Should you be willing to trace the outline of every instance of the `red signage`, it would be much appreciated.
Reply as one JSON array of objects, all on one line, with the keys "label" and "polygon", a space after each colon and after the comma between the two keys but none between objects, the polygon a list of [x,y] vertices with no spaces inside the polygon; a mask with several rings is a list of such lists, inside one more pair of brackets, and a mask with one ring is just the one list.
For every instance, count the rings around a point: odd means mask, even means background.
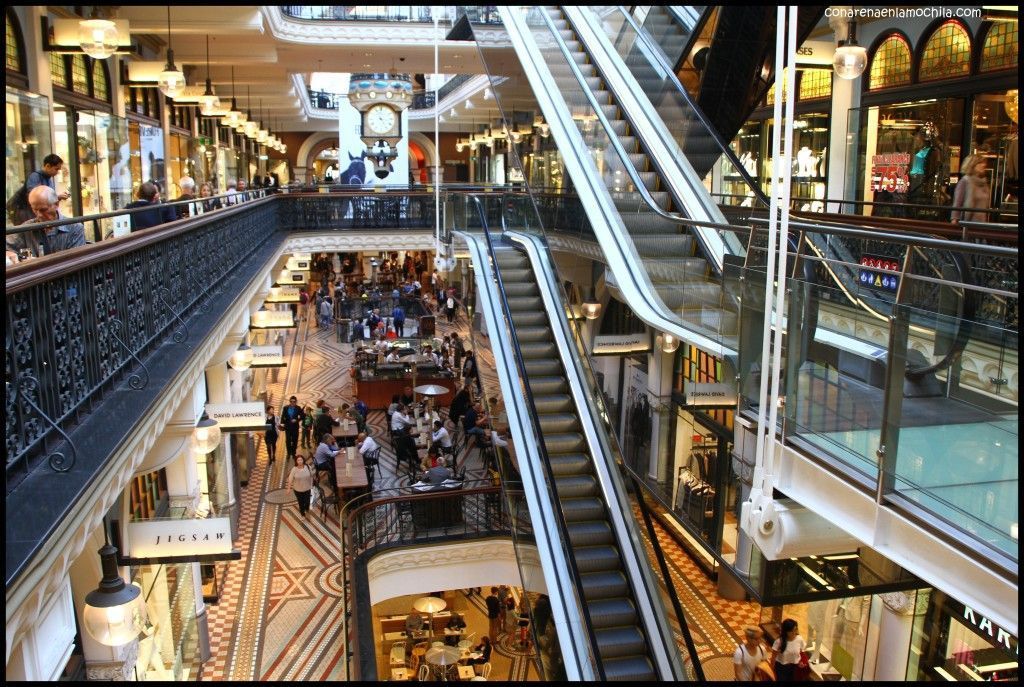
[{"label": "red signage", "polygon": [[911,161],[910,153],[892,153],[872,156],[871,181],[871,190],[875,192],[885,191],[893,193],[905,193],[909,187],[908,171]]}]

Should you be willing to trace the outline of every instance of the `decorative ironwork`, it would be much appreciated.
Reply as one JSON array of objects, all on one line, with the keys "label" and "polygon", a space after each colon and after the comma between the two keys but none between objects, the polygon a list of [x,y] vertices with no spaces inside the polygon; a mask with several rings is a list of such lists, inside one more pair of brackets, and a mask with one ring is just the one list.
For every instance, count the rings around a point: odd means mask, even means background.
[{"label": "decorative ironwork", "polygon": [[28,374],[19,377],[13,389],[8,389],[8,393],[13,396],[20,396],[22,402],[28,406],[36,415],[48,424],[65,439],[71,452],[70,458],[60,451],[55,451],[49,454],[47,461],[51,468],[57,472],[68,472],[75,464],[77,452],[73,442],[60,426],[60,425],[46,414],[33,399],[30,391],[37,390],[40,386],[38,380],[34,377]]},{"label": "decorative ironwork", "polygon": [[142,368],[145,373],[145,382],[137,373],[133,373],[129,376],[128,383],[129,387],[135,390],[142,390],[147,386],[150,377],[148,369],[141,359],[137,356],[129,345],[112,330],[115,329],[123,331],[125,327],[122,321],[114,318],[111,322],[112,327],[109,333],[129,354]]},{"label": "decorative ironwork", "polygon": [[395,22],[428,23],[432,22],[431,6],[372,6],[372,10],[366,6],[281,6],[282,13],[286,16],[297,19],[324,21],[380,21]]},{"label": "decorative ironwork", "polygon": [[169,289],[165,287],[160,287],[157,292],[158,298],[169,310],[175,319],[177,319],[181,326],[176,328],[172,336],[172,340],[176,343],[182,343],[188,338],[189,332],[189,328],[187,324],[173,308],[170,304],[171,294]]}]

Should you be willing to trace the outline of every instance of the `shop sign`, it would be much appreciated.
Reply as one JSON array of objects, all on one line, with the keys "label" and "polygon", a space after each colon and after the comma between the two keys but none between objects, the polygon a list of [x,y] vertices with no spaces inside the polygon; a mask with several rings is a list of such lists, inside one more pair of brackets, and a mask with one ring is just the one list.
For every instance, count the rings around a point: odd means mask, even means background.
[{"label": "shop sign", "polygon": [[182,562],[213,554],[230,554],[232,550],[231,525],[229,517],[211,517],[213,518],[193,519],[148,520],[131,522],[127,524],[132,559],[176,557]]},{"label": "shop sign", "polygon": [[286,270],[301,271],[309,270],[310,268],[311,258],[297,258],[293,256],[288,259],[285,268]]},{"label": "shop sign", "polygon": [[832,67],[835,53],[835,44],[831,41],[805,41],[796,49],[796,60],[798,68],[807,65]]},{"label": "shop sign", "polygon": [[286,365],[283,355],[283,347],[279,345],[272,346],[253,346],[252,349],[254,357],[251,368],[262,368],[285,367]]},{"label": "shop sign", "polygon": [[291,328],[295,326],[294,318],[290,309],[285,311],[266,310],[258,311],[252,314],[250,329],[257,329]]},{"label": "shop sign", "polygon": [[300,287],[292,285],[284,285],[270,288],[270,293],[267,299],[268,303],[296,303],[300,302]]},{"label": "shop sign", "polygon": [[875,192],[906,193],[909,188],[909,177],[908,172],[911,162],[911,157],[909,153],[893,153],[891,154],[881,154],[872,156],[871,169],[871,190]]},{"label": "shop sign", "polygon": [[897,272],[901,269],[899,262],[895,259],[866,255],[862,255],[860,262],[861,267],[858,278],[859,282],[866,287],[878,289],[895,293],[898,287],[899,277],[890,273],[879,272],[874,270],[888,270]]},{"label": "shop sign", "polygon": [[619,335],[599,335],[595,337],[592,355],[609,355],[645,352],[650,350],[650,335],[646,332],[642,333]]},{"label": "shop sign", "polygon": [[306,271],[300,271],[284,269],[279,272],[274,285],[276,286],[305,284],[309,278],[309,273]]},{"label": "shop sign", "polygon": [[963,620],[981,635],[986,636],[996,644],[1004,647],[1012,653],[1017,653],[1018,647],[1018,642],[1016,637],[994,623],[987,617],[977,613],[970,607],[965,605],[963,613]]},{"label": "shop sign", "polygon": [[692,407],[706,407],[710,406],[721,407],[729,407],[736,406],[738,402],[736,390],[734,385],[723,383],[688,383],[685,390],[685,405]]},{"label": "shop sign", "polygon": [[265,407],[262,402],[252,402],[221,404],[205,404],[205,411],[209,418],[216,421],[222,431],[240,431],[263,430],[266,425]]}]

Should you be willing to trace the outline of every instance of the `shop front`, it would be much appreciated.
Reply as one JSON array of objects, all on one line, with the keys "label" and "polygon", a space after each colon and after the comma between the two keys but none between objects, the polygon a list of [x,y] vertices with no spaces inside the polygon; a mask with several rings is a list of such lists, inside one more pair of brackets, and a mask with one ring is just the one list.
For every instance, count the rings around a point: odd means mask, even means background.
[{"label": "shop front", "polygon": [[5,186],[8,198],[22,186],[31,172],[42,168],[42,158],[52,150],[49,117],[49,100],[43,96],[7,86],[5,114],[6,144]]},{"label": "shop front", "polygon": [[949,221],[955,190],[970,156],[978,156],[987,163],[984,175],[989,191],[988,209],[1016,200],[1017,170],[1017,22],[985,22],[975,31],[955,19],[932,25],[915,49],[902,31],[892,30],[879,37],[871,54],[860,107],[850,109],[846,174],[853,184],[849,191],[859,213],[937,221]]},{"label": "shop front", "polygon": [[912,642],[906,677],[906,681],[1019,681],[1019,651],[1018,638],[983,615],[938,590],[920,591],[922,611],[914,616]]}]

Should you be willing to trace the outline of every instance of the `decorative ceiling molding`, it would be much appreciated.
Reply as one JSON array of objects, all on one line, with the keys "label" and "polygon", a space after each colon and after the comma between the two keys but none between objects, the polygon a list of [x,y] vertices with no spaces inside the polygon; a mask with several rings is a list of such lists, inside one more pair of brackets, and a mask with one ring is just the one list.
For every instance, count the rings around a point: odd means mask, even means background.
[{"label": "decorative ceiling molding", "polygon": [[281,253],[294,252],[350,252],[388,250],[392,251],[415,250],[432,250],[435,246],[434,233],[431,229],[414,230],[397,228],[392,230],[382,230],[378,233],[354,232],[344,231],[302,234],[293,234],[285,243]]},{"label": "decorative ceiling molding", "polygon": [[[383,44],[402,45],[434,45],[435,31],[433,24],[419,24],[403,23],[401,31],[386,31],[387,40],[382,40],[382,27],[394,27],[394,22],[383,21],[379,22],[312,20],[295,19],[284,15],[280,6],[262,6],[261,8],[272,36],[281,41],[305,44],[321,43],[335,45],[342,43],[356,45],[379,46]],[[465,47],[465,42],[442,41],[442,45]]]}]

